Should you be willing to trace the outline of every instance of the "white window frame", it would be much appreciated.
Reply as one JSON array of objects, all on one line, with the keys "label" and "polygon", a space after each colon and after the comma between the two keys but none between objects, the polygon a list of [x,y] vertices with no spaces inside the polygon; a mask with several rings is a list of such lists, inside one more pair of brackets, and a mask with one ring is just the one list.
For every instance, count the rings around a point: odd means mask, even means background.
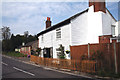
[{"label": "white window frame", "polygon": [[61,28],[57,28],[56,31],[56,37],[57,41],[59,39],[61,39]]}]

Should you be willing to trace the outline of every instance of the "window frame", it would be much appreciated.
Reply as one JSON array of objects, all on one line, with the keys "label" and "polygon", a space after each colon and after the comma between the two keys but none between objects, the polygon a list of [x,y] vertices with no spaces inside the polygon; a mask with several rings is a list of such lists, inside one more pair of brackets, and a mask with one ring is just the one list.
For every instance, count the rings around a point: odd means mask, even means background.
[{"label": "window frame", "polygon": [[56,40],[61,39],[62,35],[61,37],[61,28],[57,28],[56,31]]}]

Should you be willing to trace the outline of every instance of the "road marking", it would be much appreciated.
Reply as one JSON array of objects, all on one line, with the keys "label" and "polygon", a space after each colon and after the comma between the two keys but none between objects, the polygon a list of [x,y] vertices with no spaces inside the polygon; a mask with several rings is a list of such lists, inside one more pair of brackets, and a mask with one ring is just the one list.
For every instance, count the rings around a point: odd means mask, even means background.
[{"label": "road marking", "polygon": [[26,73],[30,75],[35,76],[34,74],[23,70],[15,67],[12,67],[15,69],[22,72]]},{"label": "road marking", "polygon": [[3,62],[0,62],[3,64],[7,66],[9,65]]},{"label": "road marking", "polygon": [[[50,68],[45,68],[46,69],[58,72],[67,74],[77,76],[88,78],[92,79],[93,78],[88,76],[76,74],[68,72],[61,71]],[[31,63],[29,63],[24,61],[18,60],[11,58],[12,59],[16,61],[17,61],[25,63],[30,64],[35,66],[44,68],[45,67],[43,66],[38,65]],[[14,67],[13,66],[14,70],[16,68],[16,70],[19,68]],[[33,75],[31,76],[36,76],[34,74],[30,73],[31,74]],[[26,73],[26,72],[27,71],[23,72]],[[4,57],[6,57],[5,55]],[[7,58],[9,58],[8,56]],[[23,69],[22,71],[24,71]],[[19,71],[20,71],[20,70],[19,69]],[[28,71],[28,73],[29,73],[29,72]],[[99,79],[98,78],[98,80],[99,80]]]}]

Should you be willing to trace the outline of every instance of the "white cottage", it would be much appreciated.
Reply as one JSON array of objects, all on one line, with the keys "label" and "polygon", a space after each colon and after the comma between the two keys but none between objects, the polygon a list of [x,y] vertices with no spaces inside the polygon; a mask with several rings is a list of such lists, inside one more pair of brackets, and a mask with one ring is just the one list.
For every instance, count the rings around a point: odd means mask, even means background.
[{"label": "white cottage", "polygon": [[[89,8],[85,10],[84,11],[77,14],[55,25],[51,26],[51,22],[49,17],[47,17],[46,26],[46,30],[43,31],[37,34],[39,39],[39,48],[41,48],[42,49],[41,53],[41,57],[58,58],[57,53],[57,47],[58,49],[61,43],[64,47],[65,52],[67,50],[71,51],[70,50],[70,46],[77,45],[82,45],[90,43],[99,43],[99,36],[110,36],[115,35],[116,21],[114,17],[113,17],[109,11],[105,6],[105,2],[89,2]],[[70,54],[66,54],[66,59],[70,59]],[[43,50],[46,50],[45,53]]]}]

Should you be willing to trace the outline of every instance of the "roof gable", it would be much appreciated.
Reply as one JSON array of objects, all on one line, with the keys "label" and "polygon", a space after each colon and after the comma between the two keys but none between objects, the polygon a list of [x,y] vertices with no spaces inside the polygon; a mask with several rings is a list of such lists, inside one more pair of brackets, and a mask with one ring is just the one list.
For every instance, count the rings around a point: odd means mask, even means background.
[{"label": "roof gable", "polygon": [[33,45],[33,44],[39,42],[37,40],[35,41],[29,42],[22,47],[29,47]]},{"label": "roof gable", "polygon": [[116,21],[117,21],[110,12],[107,8],[106,9],[112,18]]}]

